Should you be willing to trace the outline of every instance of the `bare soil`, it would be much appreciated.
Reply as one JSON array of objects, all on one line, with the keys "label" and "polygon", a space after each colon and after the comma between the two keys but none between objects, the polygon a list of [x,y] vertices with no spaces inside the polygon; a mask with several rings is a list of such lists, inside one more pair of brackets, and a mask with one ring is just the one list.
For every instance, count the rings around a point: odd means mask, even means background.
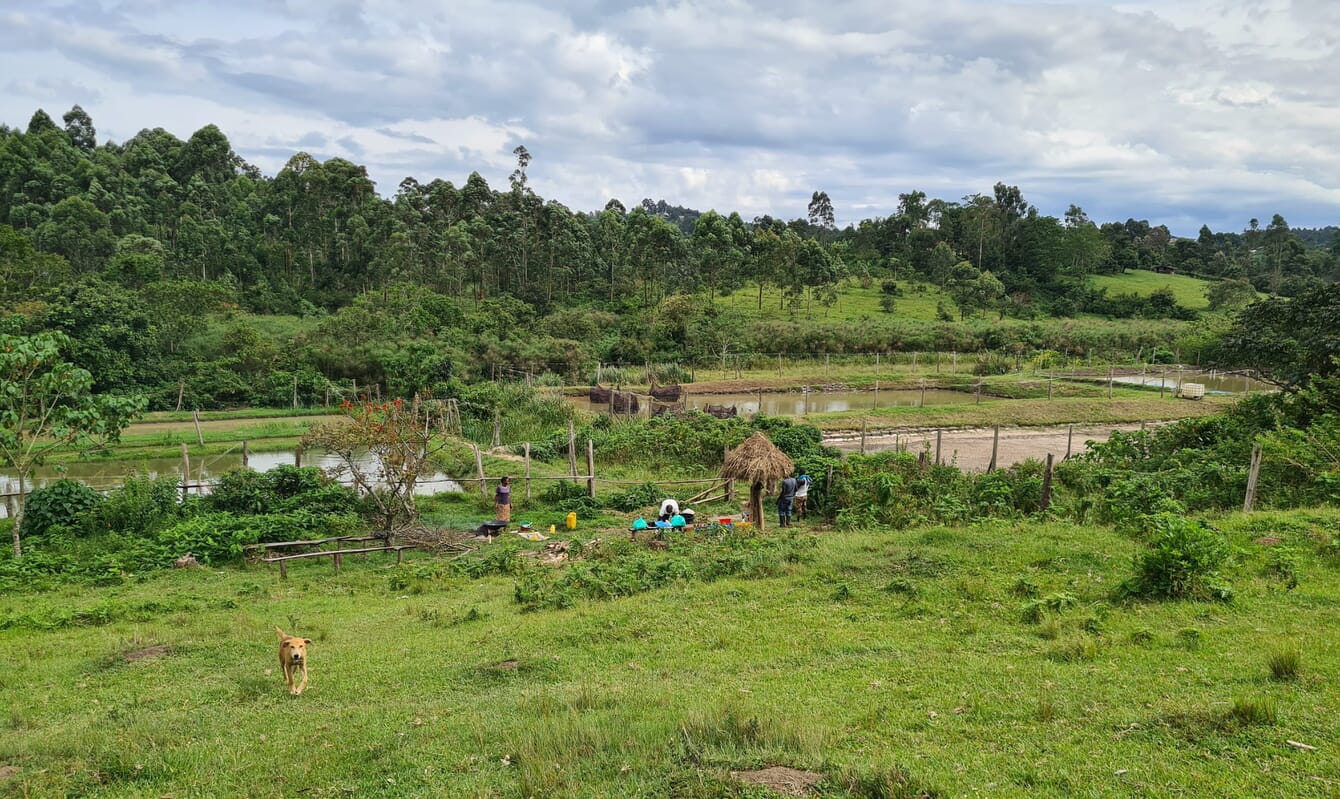
[{"label": "bare soil", "polygon": [[775,766],[760,770],[731,772],[731,776],[738,781],[763,786],[785,796],[804,797],[822,779],[822,775],[812,772],[779,766]]}]

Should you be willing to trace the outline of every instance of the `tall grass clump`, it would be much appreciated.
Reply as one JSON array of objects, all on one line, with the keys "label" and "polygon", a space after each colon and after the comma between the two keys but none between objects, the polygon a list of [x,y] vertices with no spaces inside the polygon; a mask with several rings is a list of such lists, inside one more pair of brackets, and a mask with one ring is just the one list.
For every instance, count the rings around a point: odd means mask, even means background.
[{"label": "tall grass clump", "polygon": [[1272,678],[1278,681],[1289,681],[1297,679],[1301,668],[1301,650],[1296,644],[1288,643],[1273,650],[1267,657],[1267,663]]}]

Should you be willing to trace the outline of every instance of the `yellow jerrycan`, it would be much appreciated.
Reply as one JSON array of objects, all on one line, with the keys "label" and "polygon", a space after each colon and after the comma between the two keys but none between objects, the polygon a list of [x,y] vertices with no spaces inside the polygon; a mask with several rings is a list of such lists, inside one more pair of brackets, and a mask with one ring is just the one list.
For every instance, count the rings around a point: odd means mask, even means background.
[{"label": "yellow jerrycan", "polygon": [[575,530],[577,525],[577,515],[575,511],[568,513],[565,519],[565,526],[567,530]]}]

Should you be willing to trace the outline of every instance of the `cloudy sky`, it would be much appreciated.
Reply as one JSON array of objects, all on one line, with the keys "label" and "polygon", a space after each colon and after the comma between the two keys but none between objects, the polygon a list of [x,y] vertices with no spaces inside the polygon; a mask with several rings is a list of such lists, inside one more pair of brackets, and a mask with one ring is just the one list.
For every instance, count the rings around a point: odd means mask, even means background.
[{"label": "cloudy sky", "polygon": [[972,0],[660,0],[232,0],[226,3],[177,0],[4,0],[0,5],[0,122],[21,128],[38,106],[57,118],[77,102],[91,114],[101,139],[125,140],[144,127],[163,127],[183,138],[207,123],[220,125],[240,155],[272,175],[297,150],[364,163],[386,196],[408,175],[461,182],[474,169],[503,187],[518,143],[532,152],[531,183],[540,194],[579,210],[598,209],[612,196],[632,205],[646,196],[696,208],[802,217],[812,190],[827,190],[842,222],[891,213],[901,192],[917,189],[948,200],[990,190],[997,180],[1017,185],[1043,212],[1059,216],[1074,202],[1097,221],[1143,217],[1190,236],[1205,222],[1216,230],[1236,230],[1280,212],[1295,227],[1340,224],[1340,3],[1330,0],[1155,0],[1147,2]]}]

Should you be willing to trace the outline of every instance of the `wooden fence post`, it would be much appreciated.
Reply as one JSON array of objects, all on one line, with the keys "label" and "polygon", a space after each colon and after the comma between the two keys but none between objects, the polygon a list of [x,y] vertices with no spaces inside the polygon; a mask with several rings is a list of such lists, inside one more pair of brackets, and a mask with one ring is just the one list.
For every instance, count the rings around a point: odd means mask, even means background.
[{"label": "wooden fence post", "polygon": [[999,437],[999,426],[994,426],[993,436],[993,440],[991,458],[987,469],[988,473],[994,472],[997,466],[997,461]]},{"label": "wooden fence post", "polygon": [[982,385],[982,381],[979,377],[975,385],[975,404],[980,404],[981,390]]},{"label": "wooden fence post", "polygon": [[1108,392],[1108,398],[1111,399],[1113,395],[1113,369],[1110,365],[1108,368],[1108,379],[1107,384]]},{"label": "wooden fence post", "polygon": [[866,419],[862,418],[860,436],[860,455],[866,455]]},{"label": "wooden fence post", "polygon": [[187,500],[189,490],[190,468],[188,450],[187,444],[181,443],[182,469],[182,496],[183,502]]},{"label": "wooden fence post", "polygon": [[294,374],[292,382],[292,409],[298,409],[298,376]]},{"label": "wooden fence post", "polygon": [[[735,488],[735,480],[732,478],[727,480],[725,489],[726,493],[726,501],[732,504],[736,501]],[[730,447],[727,445],[723,447],[723,465],[730,452]]]},{"label": "wooden fence post", "polygon": [[1073,429],[1073,425],[1068,426],[1066,457],[1062,460],[1070,458],[1072,451]]},{"label": "wooden fence post", "polygon": [[1047,399],[1052,401],[1053,389],[1054,374],[1049,374],[1048,383],[1048,392]]},{"label": "wooden fence post", "polygon": [[1256,496],[1257,485],[1262,457],[1262,452],[1260,444],[1255,444],[1252,450],[1248,481],[1243,508],[1243,512],[1252,512]]},{"label": "wooden fence post", "polygon": [[201,427],[199,409],[193,409],[193,417],[194,425],[197,436],[198,443],[201,447],[204,445],[202,431]]},{"label": "wooden fence post", "polygon": [[573,421],[569,420],[569,434],[568,449],[570,472],[571,479],[575,483],[577,479],[577,474],[575,436],[575,427]]},{"label": "wooden fence post", "polygon": [[926,382],[924,378],[920,382],[920,392],[919,407],[924,407],[924,399],[926,387]]},{"label": "wooden fence post", "polygon": [[1054,455],[1049,452],[1047,456],[1040,501],[1040,511],[1046,511],[1049,507],[1052,489],[1053,465]]},{"label": "wooden fence post", "polygon": [[303,452],[300,447],[295,449],[294,454],[294,466],[300,468],[302,464],[302,458]]},{"label": "wooden fence post", "polygon": [[1162,371],[1162,375],[1160,379],[1160,399],[1164,398],[1164,392],[1166,387],[1167,377],[1167,370],[1166,368]]},{"label": "wooden fence post", "polygon": [[593,499],[596,497],[596,489],[593,441],[589,438],[587,444],[588,496]]},{"label": "wooden fence post", "polygon": [[874,383],[874,395],[872,405],[872,409],[878,409],[879,380],[877,378]]},{"label": "wooden fence post", "polygon": [[471,447],[474,454],[477,474],[477,478],[480,484],[481,497],[487,502],[488,498],[487,483],[482,462],[482,456],[477,444],[471,443]]},{"label": "wooden fence post", "polygon": [[937,428],[936,432],[935,455],[935,465],[938,466],[942,464],[941,456],[942,430]]},{"label": "wooden fence post", "polygon": [[182,409],[184,394],[184,380],[179,380],[179,391],[176,405],[176,409],[179,413]]},{"label": "wooden fence post", "polygon": [[249,468],[249,453],[248,442],[244,440],[241,445],[241,452],[242,468]]},{"label": "wooden fence post", "polygon": [[498,447],[501,445],[500,434],[501,421],[500,420],[500,409],[495,408],[495,415],[493,431],[492,447]]},{"label": "wooden fence post", "polygon": [[525,442],[524,447],[525,488],[525,497],[528,503],[531,498],[531,447],[530,442]]}]

